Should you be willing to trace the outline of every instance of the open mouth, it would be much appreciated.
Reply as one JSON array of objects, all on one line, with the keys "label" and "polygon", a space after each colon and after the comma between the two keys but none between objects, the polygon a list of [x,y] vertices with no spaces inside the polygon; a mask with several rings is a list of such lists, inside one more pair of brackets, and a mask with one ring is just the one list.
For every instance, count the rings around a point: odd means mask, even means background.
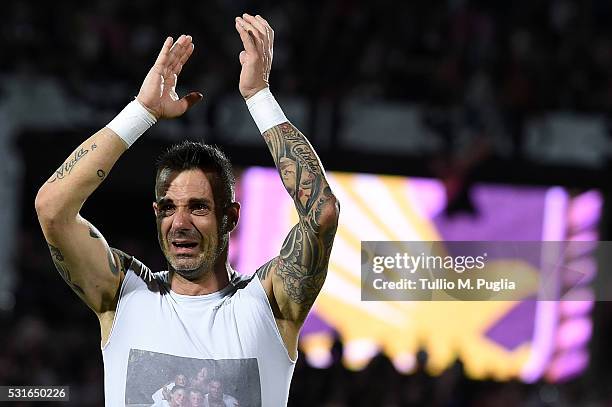
[{"label": "open mouth", "polygon": [[179,248],[193,248],[197,246],[197,243],[195,242],[172,242],[173,246]]},{"label": "open mouth", "polygon": [[193,252],[196,247],[198,246],[198,242],[188,241],[172,241],[172,245],[173,249],[176,253],[186,253]]}]

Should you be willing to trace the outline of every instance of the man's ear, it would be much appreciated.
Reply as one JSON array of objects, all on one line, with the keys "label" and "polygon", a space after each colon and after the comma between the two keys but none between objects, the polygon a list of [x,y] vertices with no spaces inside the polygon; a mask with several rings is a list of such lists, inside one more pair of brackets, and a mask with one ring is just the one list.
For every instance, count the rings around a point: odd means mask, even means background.
[{"label": "man's ear", "polygon": [[234,230],[238,223],[240,214],[240,204],[237,202],[232,202],[226,210],[227,222],[227,228],[226,232],[230,232]]},{"label": "man's ear", "polygon": [[156,202],[153,202],[153,208],[156,219],[157,217],[159,212],[158,211],[158,206]]}]

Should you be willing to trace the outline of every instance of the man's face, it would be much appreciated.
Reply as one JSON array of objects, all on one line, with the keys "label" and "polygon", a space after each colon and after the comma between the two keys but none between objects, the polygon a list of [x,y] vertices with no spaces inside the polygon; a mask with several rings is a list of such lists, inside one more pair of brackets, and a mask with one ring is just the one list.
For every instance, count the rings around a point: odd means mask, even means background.
[{"label": "man's face", "polygon": [[294,161],[286,157],[281,157],[279,163],[279,169],[282,180],[284,184],[288,190],[291,196],[293,196],[295,192],[296,165]]},{"label": "man's face", "polygon": [[212,269],[217,259],[225,248],[226,244],[220,240],[220,234],[217,216],[217,211],[223,210],[216,207],[210,179],[213,175],[212,171],[204,173],[201,169],[193,169],[180,172],[162,172],[159,177],[156,194],[158,200],[153,204],[157,219],[158,237],[163,252],[172,269],[185,278],[194,279]]},{"label": "man's face", "polygon": [[185,390],[183,389],[179,389],[172,392],[171,397],[171,401],[170,405],[173,407],[182,407],[185,399]]},{"label": "man's face", "polygon": [[190,394],[190,401],[191,407],[199,407],[203,405],[203,396],[201,392],[197,391],[191,391]]},{"label": "man's face", "polygon": [[214,380],[209,383],[209,397],[213,399],[221,399],[222,397],[222,391],[223,391],[221,383],[218,381]]}]

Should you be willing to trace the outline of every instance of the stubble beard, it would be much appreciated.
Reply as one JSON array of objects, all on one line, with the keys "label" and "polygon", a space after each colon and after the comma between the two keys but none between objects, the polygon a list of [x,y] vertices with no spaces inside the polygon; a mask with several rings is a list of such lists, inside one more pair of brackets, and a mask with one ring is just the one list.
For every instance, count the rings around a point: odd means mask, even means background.
[{"label": "stubble beard", "polygon": [[[184,278],[191,281],[195,280],[213,271],[216,262],[220,254],[218,248],[219,244],[217,242],[209,244],[204,240],[199,243],[201,245],[205,245],[204,251],[199,253],[196,257],[190,257],[172,254],[168,248],[166,256],[170,270]],[[171,245],[171,243],[166,244]]]},{"label": "stubble beard", "polygon": [[169,265],[169,269],[184,278],[190,281],[196,280],[209,273],[214,272],[215,265],[221,256],[227,245],[229,238],[227,234],[221,234],[218,232],[217,236],[211,238],[210,240],[206,239],[202,239],[199,244],[205,247],[204,252],[201,252],[196,258],[182,257],[176,257],[171,254],[169,246],[172,244],[167,240],[164,252],[167,261]]}]

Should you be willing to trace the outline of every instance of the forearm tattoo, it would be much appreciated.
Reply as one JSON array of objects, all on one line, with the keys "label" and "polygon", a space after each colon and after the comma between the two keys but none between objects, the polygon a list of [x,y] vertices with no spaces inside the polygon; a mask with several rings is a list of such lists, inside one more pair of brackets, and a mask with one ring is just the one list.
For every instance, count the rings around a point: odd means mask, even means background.
[{"label": "forearm tattoo", "polygon": [[[62,179],[68,176],[76,166],[80,160],[84,158],[89,152],[95,150],[98,146],[93,142],[90,149],[80,147],[75,150],[69,159],[62,164],[55,172],[47,182],[48,183],[52,183],[58,180],[58,179]],[[102,180],[106,177],[106,172],[102,169],[97,169],[96,175]]]},{"label": "forearm tattoo", "polygon": [[264,132],[264,139],[270,150],[284,185],[294,201],[300,220],[289,233],[280,252],[280,256],[267,263],[257,271],[260,279],[265,279],[271,271],[281,278],[287,296],[295,303],[301,305],[299,318],[304,318],[315,299],[324,282],[336,228],[335,224],[322,227],[322,214],[326,208],[337,203],[332,193],[319,160],[312,147],[303,134],[288,122]]},{"label": "forearm tattoo", "polygon": [[89,150],[81,147],[74,151],[73,155],[63,164],[56,171],[53,175],[48,181],[48,183],[52,183],[59,179],[62,179],[69,175],[81,159],[88,154]]}]

